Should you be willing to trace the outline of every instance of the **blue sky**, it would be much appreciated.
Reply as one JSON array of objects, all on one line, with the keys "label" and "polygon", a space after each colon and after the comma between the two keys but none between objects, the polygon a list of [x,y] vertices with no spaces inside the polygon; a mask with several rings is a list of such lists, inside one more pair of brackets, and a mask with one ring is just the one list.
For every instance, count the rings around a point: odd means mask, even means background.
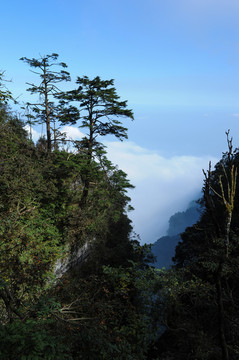
[{"label": "blue sky", "polygon": [[123,100],[127,99],[129,106],[135,112],[135,121],[126,123],[129,128],[129,143],[118,144],[108,138],[109,156],[128,173],[136,187],[131,196],[136,209],[132,215],[135,225],[135,230],[141,234],[143,242],[155,241],[166,230],[168,217],[176,211],[182,210],[202,186],[201,168],[206,167],[209,159],[218,159],[226,148],[225,131],[230,128],[236,147],[239,141],[239,0],[86,0],[43,0],[40,2],[10,0],[1,4],[1,55],[0,70],[6,70],[6,77],[14,81],[8,85],[15,96],[19,96],[20,101],[29,100],[30,95],[25,92],[26,87],[25,82],[37,82],[35,75],[29,72],[27,65],[19,61],[20,57],[25,56],[30,58],[55,52],[60,55],[59,60],[67,63],[74,82],[66,86],[73,88],[76,77],[84,75],[91,77],[99,75],[104,79],[114,78],[117,91]]}]

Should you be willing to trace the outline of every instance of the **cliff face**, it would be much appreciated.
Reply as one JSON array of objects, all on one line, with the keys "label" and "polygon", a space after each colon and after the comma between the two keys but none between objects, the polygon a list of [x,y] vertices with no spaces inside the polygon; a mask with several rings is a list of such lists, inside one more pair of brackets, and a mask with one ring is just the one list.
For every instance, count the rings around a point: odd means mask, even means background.
[{"label": "cliff face", "polygon": [[72,253],[68,254],[66,258],[57,260],[54,271],[54,276],[58,279],[62,277],[65,273],[76,266],[77,266],[84,262],[88,257],[92,248],[92,242],[88,241],[86,241],[86,242],[82,247],[78,248],[75,249]]}]

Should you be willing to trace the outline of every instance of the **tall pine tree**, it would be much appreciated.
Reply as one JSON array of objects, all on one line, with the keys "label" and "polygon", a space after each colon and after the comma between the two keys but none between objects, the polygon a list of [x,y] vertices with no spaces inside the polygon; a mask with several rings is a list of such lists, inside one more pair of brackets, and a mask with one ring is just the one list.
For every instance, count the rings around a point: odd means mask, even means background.
[{"label": "tall pine tree", "polygon": [[48,152],[51,152],[52,146],[51,132],[55,130],[55,125],[52,129],[51,124],[55,124],[56,119],[54,113],[54,104],[52,100],[56,95],[60,93],[60,89],[58,88],[57,84],[63,81],[70,81],[70,74],[64,70],[56,71],[54,67],[58,66],[64,69],[68,67],[64,62],[57,63],[58,55],[59,54],[53,53],[51,55],[47,55],[38,59],[34,58],[30,59],[25,57],[19,59],[27,63],[30,67],[36,69],[32,72],[40,76],[41,81],[39,85],[37,85],[30,83],[26,83],[31,86],[26,90],[33,94],[39,94],[39,103],[32,103],[33,108],[34,112],[38,115],[40,121],[46,123],[47,145]]}]

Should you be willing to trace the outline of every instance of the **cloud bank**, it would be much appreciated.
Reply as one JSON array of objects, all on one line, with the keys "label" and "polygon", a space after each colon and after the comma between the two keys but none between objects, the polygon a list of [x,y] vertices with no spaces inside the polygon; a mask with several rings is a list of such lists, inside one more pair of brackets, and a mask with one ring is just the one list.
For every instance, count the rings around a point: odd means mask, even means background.
[{"label": "cloud bank", "polygon": [[85,134],[80,131],[79,128],[72,126],[65,126],[61,129],[61,133],[65,133],[68,140],[79,140],[85,136]]},{"label": "cloud bank", "polygon": [[208,164],[210,159],[214,165],[218,160],[211,157],[176,156],[168,158],[162,156],[158,153],[143,148],[132,142],[104,142],[108,149],[108,156],[112,162],[116,164],[129,175],[128,177],[136,188],[129,192],[135,211],[129,214],[133,222],[135,232],[139,234],[142,243],[151,243],[155,241],[166,232],[168,225],[168,221],[171,215],[178,211],[182,211],[186,209],[190,201],[198,198],[203,184],[203,178],[202,169],[208,169]]},{"label": "cloud bank", "polygon": [[[63,134],[65,134],[67,140],[78,140],[82,139],[85,135],[84,133],[80,131],[78,127],[71,126],[67,126],[62,127],[60,131]],[[35,142],[40,138],[41,134],[40,132],[32,128],[31,129],[29,125],[27,125],[23,128],[28,132],[29,135],[31,132],[32,136],[32,140]]]},{"label": "cloud bank", "polygon": [[31,125],[26,125],[25,124],[24,129],[27,131],[30,136],[31,133],[32,139],[35,143],[39,138],[41,136],[40,132],[39,132],[31,127],[29,126]]}]

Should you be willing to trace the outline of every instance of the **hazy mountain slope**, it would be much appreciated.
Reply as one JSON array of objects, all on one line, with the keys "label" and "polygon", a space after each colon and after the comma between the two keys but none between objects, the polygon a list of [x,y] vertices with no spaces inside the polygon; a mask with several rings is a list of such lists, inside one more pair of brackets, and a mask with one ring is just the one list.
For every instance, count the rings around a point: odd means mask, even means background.
[{"label": "hazy mountain slope", "polygon": [[168,268],[172,263],[172,258],[174,255],[175,248],[178,243],[181,239],[180,235],[187,227],[191,226],[196,223],[200,216],[199,207],[197,203],[191,202],[187,210],[182,212],[178,212],[171,216],[169,220],[169,227],[167,231],[167,236],[162,237],[152,244],[152,254],[156,257],[156,261],[153,265],[157,268],[161,268],[163,267]]}]

